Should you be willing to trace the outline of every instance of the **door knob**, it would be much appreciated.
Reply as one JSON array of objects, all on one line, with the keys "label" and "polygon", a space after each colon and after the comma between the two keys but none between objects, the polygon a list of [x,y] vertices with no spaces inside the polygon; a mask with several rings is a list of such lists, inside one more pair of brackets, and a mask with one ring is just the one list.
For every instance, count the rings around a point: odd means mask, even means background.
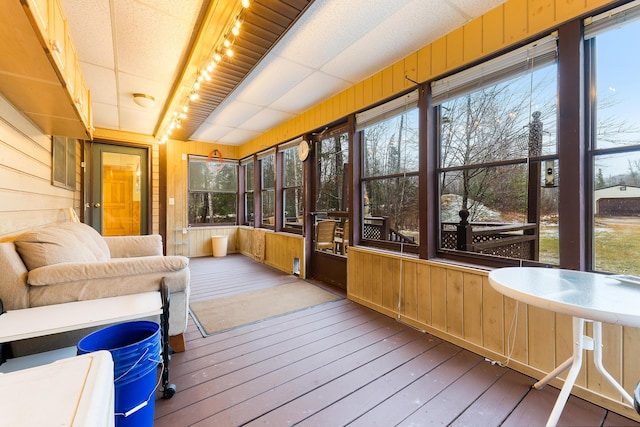
[{"label": "door knob", "polygon": [[99,208],[101,206],[100,203],[94,203],[94,205],[92,205],[96,208]]}]

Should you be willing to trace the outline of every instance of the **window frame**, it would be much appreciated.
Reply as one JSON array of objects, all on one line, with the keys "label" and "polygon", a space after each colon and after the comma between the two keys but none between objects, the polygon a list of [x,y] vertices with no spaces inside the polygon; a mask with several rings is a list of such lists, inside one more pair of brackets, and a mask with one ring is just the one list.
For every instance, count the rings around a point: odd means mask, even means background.
[{"label": "window frame", "polygon": [[[366,238],[364,231],[366,220],[365,216],[367,205],[365,198],[366,192],[365,187],[367,183],[397,178],[415,177],[417,181],[417,209],[420,213],[420,195],[422,191],[420,187],[420,162],[421,158],[419,154],[417,169],[413,171],[371,176],[367,176],[365,161],[366,151],[366,142],[365,131],[369,126],[389,120],[394,119],[410,110],[416,109],[418,118],[416,124],[418,128],[418,150],[422,150],[420,141],[421,111],[419,103],[420,91],[415,89],[360,113],[356,114],[356,125],[355,130],[358,134],[360,157],[360,173],[357,178],[360,191],[359,203],[361,207],[361,214],[359,220],[360,226],[357,231],[360,245],[416,255],[420,253],[420,244]],[[417,232],[422,236],[420,224]],[[418,218],[419,224],[421,220]]]},{"label": "window frame", "polygon": [[[250,158],[244,159],[240,161],[240,167],[243,178],[239,190],[242,193],[243,219],[242,225],[255,226],[255,159],[251,156]],[[250,177],[248,176],[249,164],[252,170]],[[249,218],[249,211],[253,212],[253,218]],[[251,203],[249,203],[248,196],[251,195]]]},{"label": "window frame", "polygon": [[[442,166],[442,109],[448,100],[457,99],[467,93],[474,93],[482,88],[489,87],[508,81],[533,72],[537,65],[555,64],[559,71],[558,32],[553,32],[548,36],[530,42],[523,46],[503,52],[489,60],[470,67],[458,73],[430,82],[430,89],[438,88],[429,105],[434,123],[433,138],[433,148],[430,154],[435,158],[434,179],[438,180],[436,193],[430,196],[437,208],[436,224],[429,224],[429,229],[437,236],[434,243],[436,256],[457,261],[489,266],[534,265],[549,265],[541,261],[493,255],[442,247],[443,225],[441,214],[441,173],[478,169],[539,163],[541,170],[545,161],[553,160],[556,169],[560,168],[558,143],[560,131],[559,109],[556,105],[555,121],[556,125],[556,148],[554,153],[533,155],[529,153],[522,157],[516,157],[498,161],[491,161],[453,166]],[[557,96],[559,96],[560,77],[558,71],[556,85]],[[531,183],[526,191],[530,203]],[[538,246],[535,246],[536,256],[540,253]],[[525,67],[515,65],[524,61]],[[542,58],[536,63],[536,57]],[[551,266],[558,266],[561,261],[557,263]],[[531,49],[533,53],[526,53]],[[529,116],[529,123],[533,120]]]},{"label": "window frame", "polygon": [[[196,190],[192,190],[191,185],[191,160],[200,162],[205,161],[212,161],[209,157],[200,155],[189,154],[187,161],[187,200],[186,204],[187,212],[187,221],[190,227],[201,227],[222,226],[237,225],[239,220],[238,215],[238,178],[239,162],[235,160],[223,159],[220,162],[226,166],[233,166],[235,175],[235,191],[211,190],[213,191]],[[205,193],[218,194],[235,194],[234,200],[235,221],[219,222],[210,222],[194,223],[190,222],[191,194],[203,194]]]},{"label": "window frame", "polygon": [[640,154],[640,142],[627,145],[616,145],[609,147],[598,147],[597,142],[598,129],[597,114],[598,103],[597,84],[598,70],[597,39],[599,35],[611,31],[615,31],[619,28],[631,23],[640,26],[640,2],[635,1],[621,6],[611,8],[604,12],[594,16],[588,17],[582,21],[584,26],[584,61],[585,79],[588,89],[584,102],[586,114],[586,148],[588,161],[585,168],[587,195],[588,202],[585,209],[588,218],[586,232],[586,259],[585,264],[589,271],[605,273],[630,273],[625,271],[605,271],[596,269],[597,257],[595,224],[596,220],[595,197],[597,173],[596,168],[596,162],[599,157],[618,155]]},{"label": "window frame", "polygon": [[51,157],[52,161],[51,174],[51,185],[72,191],[75,191],[77,182],[76,175],[77,143],[78,140],[75,138],[56,135],[51,137]]},{"label": "window frame", "polygon": [[[277,173],[276,183],[280,183],[280,185],[276,185],[276,189],[277,197],[276,206],[279,207],[278,214],[281,220],[281,230],[295,234],[302,234],[304,230],[303,225],[304,220],[300,222],[299,226],[291,226],[286,217],[286,192],[298,189],[303,201],[301,201],[302,211],[300,216],[304,218],[305,195],[304,174],[304,168],[303,163],[299,158],[297,153],[298,145],[304,141],[304,137],[299,137],[278,146],[276,160],[280,165],[276,167]],[[298,172],[300,173],[300,181],[294,185],[287,185],[287,163],[285,159],[286,155],[292,155]]]},{"label": "window frame", "polygon": [[[276,148],[272,148],[257,154],[257,161],[260,180],[259,181],[260,185],[259,190],[260,198],[259,203],[260,207],[259,218],[259,227],[274,230],[276,229],[277,203],[276,196],[277,178],[277,174],[276,172],[278,165],[276,161]],[[264,163],[265,159],[270,159],[273,164],[273,187],[265,187],[265,172]],[[273,223],[265,222],[265,201],[268,197],[264,197],[270,194],[273,202]],[[255,167],[254,169],[254,175],[256,172]],[[256,217],[258,214],[256,211]]]}]

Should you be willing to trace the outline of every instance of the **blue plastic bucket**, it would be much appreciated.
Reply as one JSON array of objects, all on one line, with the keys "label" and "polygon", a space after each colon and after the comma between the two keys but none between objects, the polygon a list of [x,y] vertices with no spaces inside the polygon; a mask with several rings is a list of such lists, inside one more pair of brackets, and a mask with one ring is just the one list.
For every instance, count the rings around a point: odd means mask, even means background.
[{"label": "blue plastic bucket", "polygon": [[161,359],[160,328],[158,324],[148,321],[136,321],[112,325],[94,332],[81,339],[77,346],[78,355],[101,350],[108,350],[111,354],[114,362],[115,414],[115,426],[120,427],[128,427],[153,426],[154,416],[155,391],[158,385],[157,376],[157,369]]}]

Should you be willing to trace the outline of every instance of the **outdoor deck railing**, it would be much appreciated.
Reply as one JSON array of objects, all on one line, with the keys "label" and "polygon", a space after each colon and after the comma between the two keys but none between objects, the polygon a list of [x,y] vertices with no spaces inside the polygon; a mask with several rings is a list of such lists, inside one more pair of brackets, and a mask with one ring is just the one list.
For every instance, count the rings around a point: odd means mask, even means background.
[{"label": "outdoor deck railing", "polygon": [[538,225],[534,223],[524,223],[520,224],[487,222],[467,222],[468,212],[460,211],[461,220],[459,223],[449,222],[442,222],[442,249],[453,249],[519,259],[538,260]]}]

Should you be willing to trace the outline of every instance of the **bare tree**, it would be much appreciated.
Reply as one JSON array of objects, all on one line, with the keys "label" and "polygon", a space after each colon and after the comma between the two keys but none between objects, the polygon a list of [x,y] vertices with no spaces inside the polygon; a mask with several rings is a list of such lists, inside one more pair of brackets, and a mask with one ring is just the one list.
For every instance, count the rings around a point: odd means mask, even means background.
[{"label": "bare tree", "polygon": [[[441,164],[443,168],[457,168],[441,174],[441,186],[444,194],[451,193],[460,195],[462,199],[460,208],[470,211],[472,221],[479,215],[477,211],[480,203],[489,204],[498,199],[493,194],[496,187],[509,183],[519,187],[526,186],[526,178],[515,172],[518,168],[496,167],[484,166],[528,156],[530,125],[532,115],[531,106],[530,88],[525,86],[524,78],[490,86],[454,99],[441,106]],[[550,104],[553,98],[549,98],[546,106],[540,106],[541,116],[550,116],[555,114],[555,106]],[[549,81],[542,79],[533,90],[542,91]],[[523,200],[511,198],[511,202],[521,204]],[[471,165],[478,167],[466,167]]]}]

